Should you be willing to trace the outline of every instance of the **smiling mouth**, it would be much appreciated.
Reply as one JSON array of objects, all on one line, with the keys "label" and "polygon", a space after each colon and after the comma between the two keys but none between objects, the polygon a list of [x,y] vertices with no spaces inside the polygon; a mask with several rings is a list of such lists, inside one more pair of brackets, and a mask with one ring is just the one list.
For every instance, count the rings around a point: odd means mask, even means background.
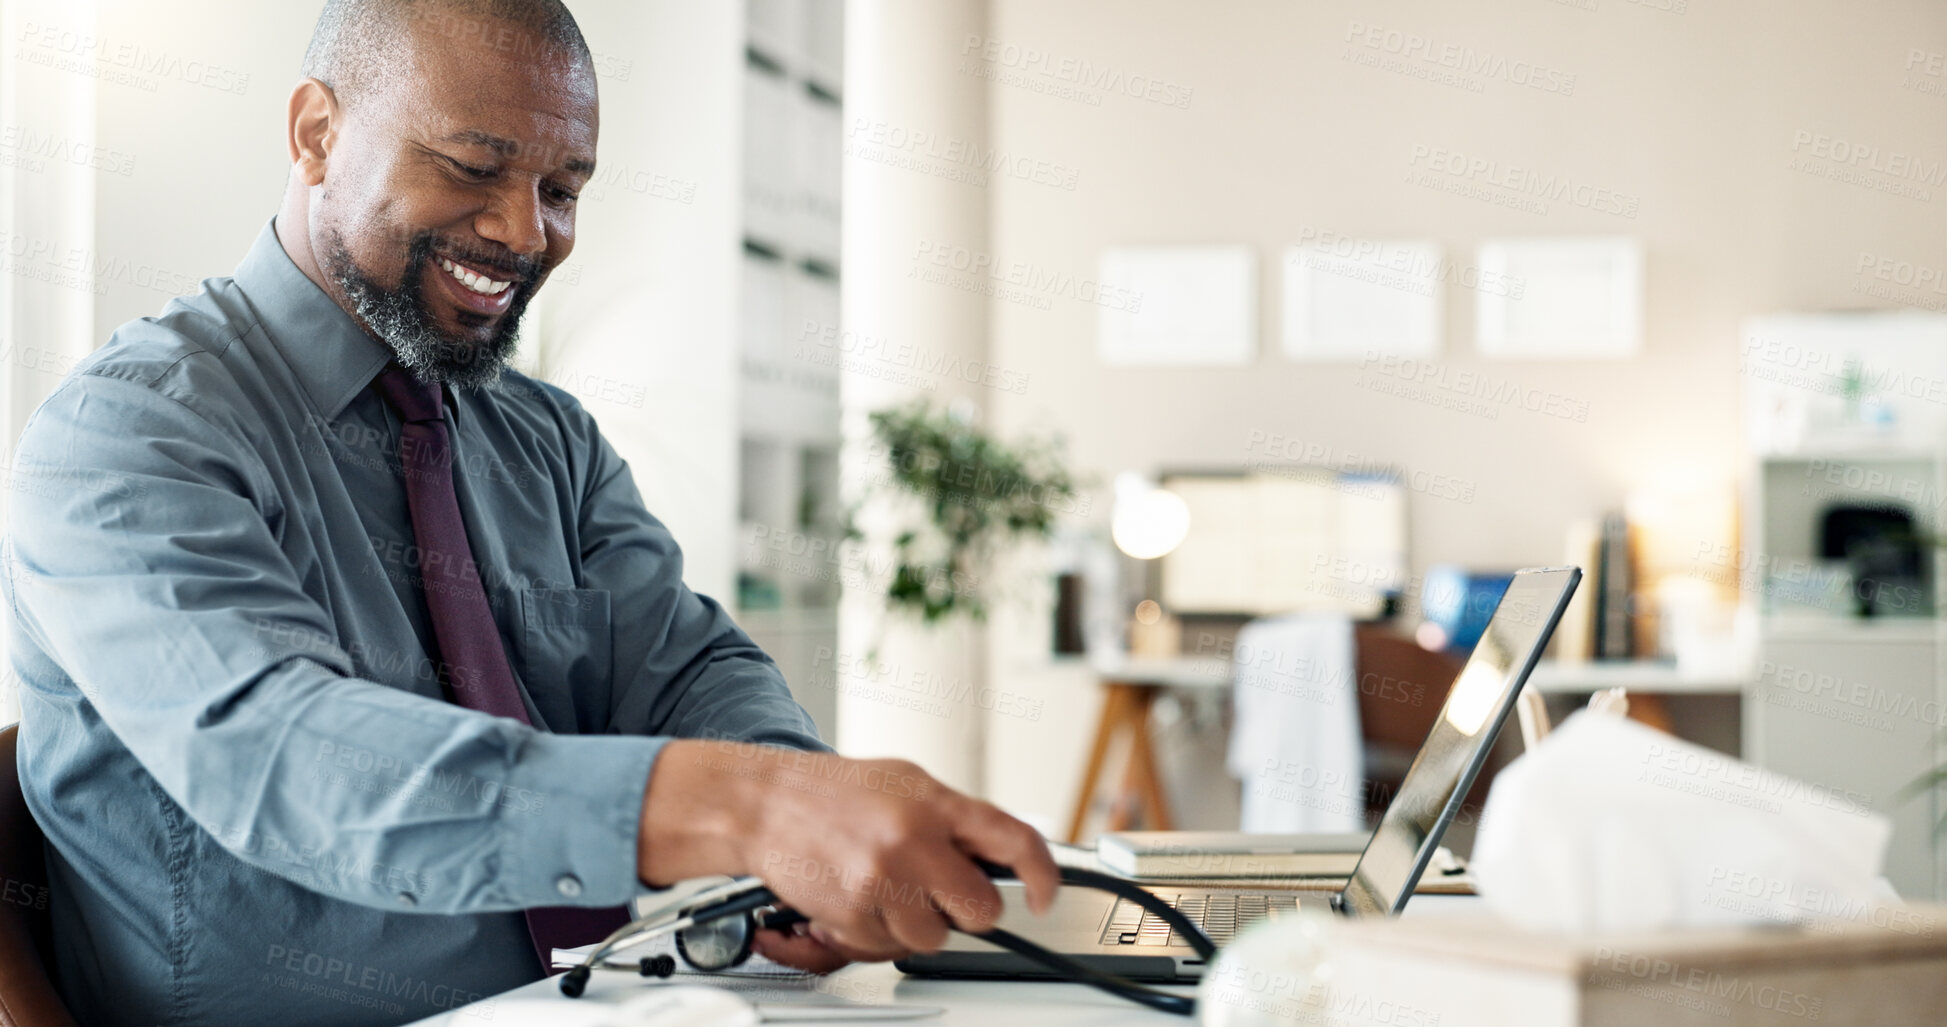
[{"label": "smiling mouth", "polygon": [[514,284],[513,280],[496,280],[486,273],[455,262],[441,256],[436,260],[441,269],[463,287],[474,293],[484,296],[496,296],[504,292]]}]

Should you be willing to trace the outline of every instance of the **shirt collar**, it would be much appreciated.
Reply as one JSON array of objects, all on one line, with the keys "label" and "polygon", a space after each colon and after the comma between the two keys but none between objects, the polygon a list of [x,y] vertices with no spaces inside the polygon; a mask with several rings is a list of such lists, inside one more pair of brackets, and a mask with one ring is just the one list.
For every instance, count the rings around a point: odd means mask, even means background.
[{"label": "shirt collar", "polygon": [[296,375],[304,391],[326,420],[335,419],[361,390],[365,389],[393,356],[389,348],[370,334],[294,264],[278,240],[274,220],[266,225],[232,277],[261,317],[261,327]]}]

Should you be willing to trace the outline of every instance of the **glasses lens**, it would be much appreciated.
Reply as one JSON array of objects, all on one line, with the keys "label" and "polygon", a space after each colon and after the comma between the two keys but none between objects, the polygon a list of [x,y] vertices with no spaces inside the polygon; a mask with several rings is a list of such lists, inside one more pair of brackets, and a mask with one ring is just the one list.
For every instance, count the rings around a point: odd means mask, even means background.
[{"label": "glasses lens", "polygon": [[739,965],[749,957],[753,927],[748,913],[726,916],[677,932],[676,941],[679,953],[695,970],[718,971]]}]

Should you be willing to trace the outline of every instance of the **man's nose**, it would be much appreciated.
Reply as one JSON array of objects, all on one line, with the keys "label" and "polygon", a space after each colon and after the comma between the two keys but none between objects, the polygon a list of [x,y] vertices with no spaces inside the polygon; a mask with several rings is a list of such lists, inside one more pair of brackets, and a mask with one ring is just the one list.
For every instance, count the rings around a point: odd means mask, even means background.
[{"label": "man's nose", "polygon": [[527,257],[541,254],[546,249],[546,230],[538,183],[510,183],[498,191],[492,203],[477,218],[476,229],[482,237],[504,245],[517,256]]}]

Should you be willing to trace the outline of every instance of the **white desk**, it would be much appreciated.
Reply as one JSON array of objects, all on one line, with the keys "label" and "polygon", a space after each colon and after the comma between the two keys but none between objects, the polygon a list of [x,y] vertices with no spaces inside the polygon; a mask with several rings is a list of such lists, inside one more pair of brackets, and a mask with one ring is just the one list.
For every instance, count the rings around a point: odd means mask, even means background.
[{"label": "white desk", "polygon": [[[714,984],[729,987],[755,1002],[789,1004],[813,1002],[917,1005],[944,1008],[941,1016],[895,1021],[839,1020],[830,1023],[887,1027],[904,1023],[919,1027],[988,1027],[1000,1023],[1012,1027],[1038,1027],[1058,1025],[1184,1024],[1183,1018],[1152,1011],[1082,986],[1052,983],[929,980],[906,977],[888,963],[851,966],[828,977],[797,983],[766,985],[760,981],[678,975],[670,981],[681,984]],[[411,1027],[520,1027],[490,998],[417,1023]],[[581,1002],[602,1001],[660,985],[621,971],[602,971],[594,976]],[[555,977],[504,993],[507,998],[560,998]]]},{"label": "white desk", "polygon": [[[911,1024],[915,1027],[989,1027],[998,1023],[1011,1027],[1116,1027],[1127,1024],[1186,1025],[1185,1018],[1156,1012],[1078,984],[924,979],[904,976],[890,964],[856,964],[827,977],[783,982],[679,975],[671,980],[685,984],[706,983],[727,985],[758,1003],[846,1002],[943,1007],[942,1016],[902,1021],[840,1020],[826,1023],[863,1025]],[[520,1027],[506,1016],[495,1016],[496,996],[407,1026],[413,1027]],[[597,971],[582,1002],[615,999],[658,984],[623,971]],[[1478,909],[1478,898],[1421,894],[1412,898],[1405,915],[1417,917],[1461,914]],[[557,978],[549,978],[508,991],[502,998],[559,998]],[[1193,995],[1193,986],[1173,989]]]}]

